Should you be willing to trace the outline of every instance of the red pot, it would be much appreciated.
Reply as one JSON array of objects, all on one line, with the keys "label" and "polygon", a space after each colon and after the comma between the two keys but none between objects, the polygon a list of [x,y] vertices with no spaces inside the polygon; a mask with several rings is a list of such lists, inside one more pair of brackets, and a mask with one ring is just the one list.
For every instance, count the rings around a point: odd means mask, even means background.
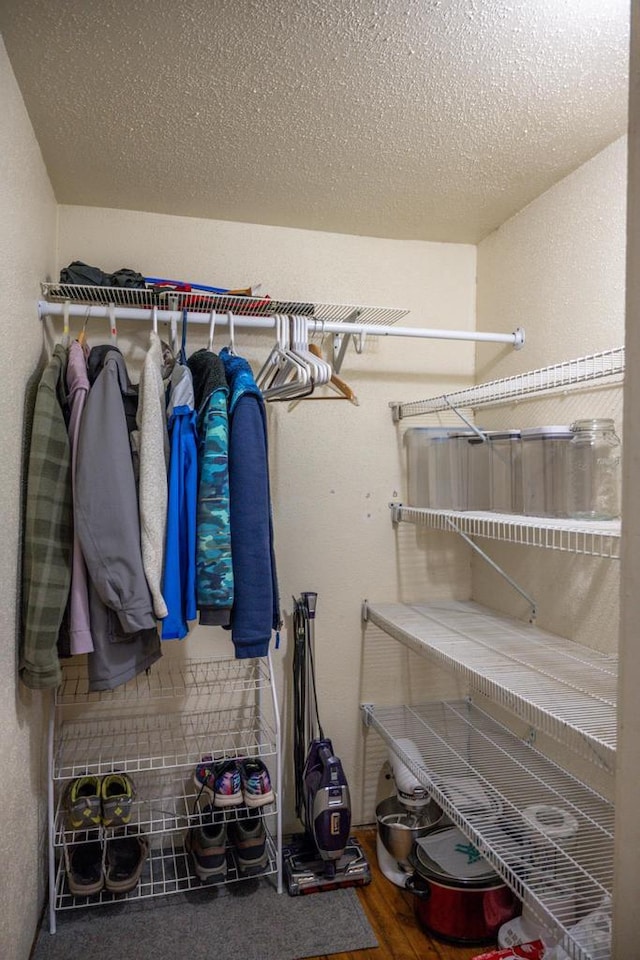
[{"label": "red pot", "polygon": [[408,859],[416,872],[407,879],[406,886],[414,895],[414,912],[421,927],[430,934],[444,941],[464,945],[483,945],[494,941],[501,925],[521,912],[521,905],[511,890],[488,865],[487,873],[471,878],[458,878],[448,873],[431,859],[417,844]]}]

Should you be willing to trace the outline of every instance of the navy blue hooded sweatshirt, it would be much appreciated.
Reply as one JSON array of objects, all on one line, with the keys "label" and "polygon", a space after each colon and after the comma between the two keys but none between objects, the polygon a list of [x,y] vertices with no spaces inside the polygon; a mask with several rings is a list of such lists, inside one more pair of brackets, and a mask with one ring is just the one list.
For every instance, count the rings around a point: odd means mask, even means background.
[{"label": "navy blue hooded sweatshirt", "polygon": [[272,528],[269,480],[266,417],[263,398],[247,360],[232,354],[225,348],[220,353],[229,386],[229,455],[228,459],[231,541],[234,584],[234,600],[231,621],[232,638],[237,659],[267,656],[272,631],[280,628],[280,613]]}]

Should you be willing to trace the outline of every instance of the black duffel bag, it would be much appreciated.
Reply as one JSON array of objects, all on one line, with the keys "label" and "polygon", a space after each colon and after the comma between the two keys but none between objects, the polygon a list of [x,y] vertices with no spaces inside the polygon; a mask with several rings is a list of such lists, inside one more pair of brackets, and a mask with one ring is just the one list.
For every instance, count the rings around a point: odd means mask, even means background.
[{"label": "black duffel bag", "polygon": [[147,287],[144,277],[140,274],[128,268],[121,268],[112,274],[106,273],[97,267],[91,266],[79,261],[74,261],[60,271],[60,284],[67,284],[88,285],[93,286],[143,289]]}]

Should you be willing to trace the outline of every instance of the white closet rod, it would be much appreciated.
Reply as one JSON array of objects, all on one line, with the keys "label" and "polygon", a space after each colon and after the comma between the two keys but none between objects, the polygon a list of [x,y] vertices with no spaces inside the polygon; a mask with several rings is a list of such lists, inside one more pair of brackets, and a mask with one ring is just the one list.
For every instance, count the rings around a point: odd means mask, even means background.
[{"label": "white closet rod", "polygon": [[[506,343],[518,350],[525,344],[525,331],[519,328],[513,333],[498,333],[398,326],[325,321],[315,317],[308,317],[310,333],[359,334],[370,336],[389,336],[484,342]],[[91,319],[105,319],[109,317],[109,307],[105,305],[86,305],[69,303],[67,315]],[[233,313],[234,328],[252,328],[275,329],[275,316],[263,317],[238,315]],[[152,310],[145,308],[124,307],[115,305],[115,319],[151,322]],[[65,304],[40,300],[38,304],[39,317],[64,315]],[[179,310],[159,310],[157,316],[159,321],[181,321],[183,312]],[[211,315],[207,312],[189,312],[186,317],[189,323],[209,324]],[[221,312],[216,315],[216,326],[225,326],[228,322],[226,314]]]}]

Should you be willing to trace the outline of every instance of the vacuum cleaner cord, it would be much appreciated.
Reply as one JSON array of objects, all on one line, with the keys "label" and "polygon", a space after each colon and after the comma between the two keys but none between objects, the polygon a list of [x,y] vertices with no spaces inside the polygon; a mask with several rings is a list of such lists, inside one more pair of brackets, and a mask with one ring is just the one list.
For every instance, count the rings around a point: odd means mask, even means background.
[{"label": "vacuum cleaner cord", "polygon": [[[295,805],[297,817],[302,821],[304,816],[304,772],[308,747],[307,738],[312,739],[312,731],[307,730],[306,718],[307,712],[307,697],[313,695],[313,704],[319,736],[325,738],[319,716],[313,656],[313,652],[310,642],[307,613],[304,601],[293,597],[293,629],[295,641],[294,646],[293,669],[294,703],[294,760],[295,782]],[[312,689],[308,689],[308,677],[310,677]]]}]

